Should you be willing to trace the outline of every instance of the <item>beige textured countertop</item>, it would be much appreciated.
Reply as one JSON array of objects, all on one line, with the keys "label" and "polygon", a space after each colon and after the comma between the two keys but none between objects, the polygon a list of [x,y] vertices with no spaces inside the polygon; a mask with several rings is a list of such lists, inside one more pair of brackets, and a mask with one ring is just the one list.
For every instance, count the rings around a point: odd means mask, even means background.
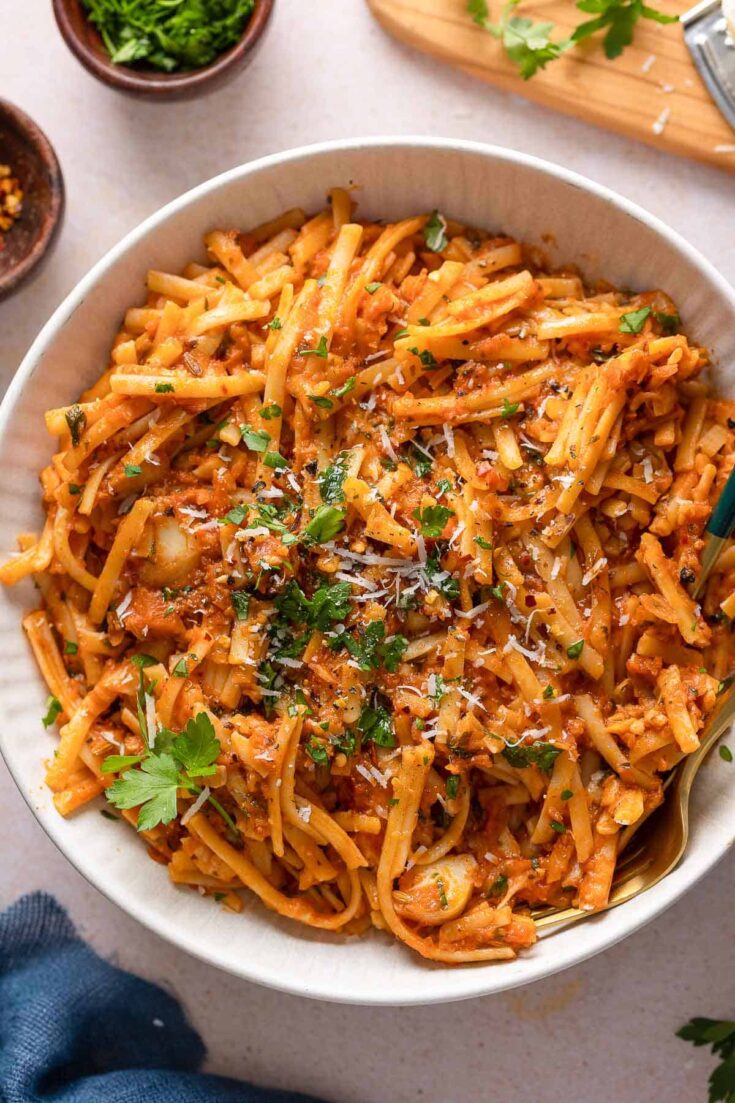
[{"label": "beige textured countertop", "polygon": [[[693,1014],[735,1018],[733,854],[667,914],[606,954],[548,981],[509,994],[461,1004],[411,1009],[366,1009],[314,1003],[260,989],[212,970],[142,929],[87,885],[47,839],[0,765],[0,835],[3,840],[0,906],[37,887],[56,894],[94,945],[129,969],[163,982],[180,996],[210,1049],[209,1068],[264,1083],[317,1093],[336,1103],[459,1103],[497,1097],[505,1103],[581,1103],[704,1102],[710,1057],[675,1039],[674,1030]],[[60,156],[67,181],[68,213],[58,249],[39,281],[0,306],[0,383],[4,389],[38,328],[85,270],[142,217],[201,180],[256,156],[312,141],[369,134],[425,134],[491,141],[554,160],[615,188],[677,228],[735,283],[735,184],[733,177],[670,157],[504,95],[396,45],[372,22],[361,0],[277,0],[273,25],[255,64],[224,89],[194,104],[151,105],[123,98],[94,81],[69,54],[56,31],[48,0],[3,0],[0,39],[1,93],[27,110],[48,133]],[[652,121],[666,104],[663,92],[651,105]]]}]

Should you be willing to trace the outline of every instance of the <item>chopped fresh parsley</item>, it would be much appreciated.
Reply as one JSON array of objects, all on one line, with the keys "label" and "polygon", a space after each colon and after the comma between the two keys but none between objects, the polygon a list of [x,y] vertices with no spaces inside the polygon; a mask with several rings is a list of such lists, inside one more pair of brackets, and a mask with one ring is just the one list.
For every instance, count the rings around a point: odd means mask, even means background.
[{"label": "chopped fresh parsley", "polygon": [[146,668],[153,665],[156,665],[160,662],[155,657],[145,653],[139,653],[132,656],[130,662],[140,669]]},{"label": "chopped fresh parsley", "polygon": [[439,559],[439,553],[435,550],[427,559],[424,565],[424,572],[434,588],[446,599],[451,602],[457,600],[460,594],[459,581],[442,568]]},{"label": "chopped fresh parsley", "polygon": [[173,384],[169,383],[159,383],[155,385],[155,393],[161,394],[166,393],[173,393],[175,389]]},{"label": "chopped fresh parsley", "polygon": [[278,316],[274,316],[274,317],[270,322],[266,324],[266,328],[274,331],[282,329],[282,322]]},{"label": "chopped fresh parsley", "polygon": [[265,453],[263,460],[264,465],[280,471],[287,469],[289,465],[287,460],[278,452],[269,452],[271,451]]},{"label": "chopped fresh parsley", "polygon": [[338,398],[343,397],[350,393],[354,388],[356,384],[356,376],[351,376],[342,384],[338,387],[332,390],[331,394]]},{"label": "chopped fresh parsley", "polygon": [[381,660],[386,670],[392,673],[396,672],[408,645],[408,640],[403,636],[398,634],[391,637],[379,646],[379,652]]},{"label": "chopped fresh parsley", "polygon": [[565,801],[569,800],[574,795],[572,790],[568,789],[563,789],[560,794],[560,798]]},{"label": "chopped fresh parsley", "polygon": [[226,515],[218,519],[218,523],[222,525],[229,524],[240,525],[247,515],[249,507],[243,504],[239,504],[230,509]]},{"label": "chopped fresh parsley", "polygon": [[567,655],[570,659],[575,660],[581,656],[585,643],[584,639],[579,639],[568,647],[566,650]]},{"label": "chopped fresh parsley", "polygon": [[317,476],[317,480],[322,500],[325,504],[332,505],[344,501],[343,485],[347,472],[347,452],[341,452],[332,464]]},{"label": "chopped fresh parsley", "polygon": [[374,743],[379,746],[390,748],[394,747],[396,742],[390,713],[384,706],[377,704],[373,706],[365,706],[360,715],[357,725],[358,730],[365,739]]},{"label": "chopped fresh parsley", "polygon": [[344,528],[346,510],[329,505],[323,505],[318,507],[311,519],[304,530],[303,541],[305,545],[310,546],[316,544],[322,544],[331,540]]},{"label": "chopped fresh parsley", "polygon": [[66,412],[65,419],[70,432],[73,447],[79,446],[81,434],[85,427],[87,420],[86,415],[79,405],[74,404]]},{"label": "chopped fresh parsley", "polygon": [[554,687],[549,683],[544,689],[542,695],[544,699],[548,700],[554,698],[555,694]]},{"label": "chopped fresh parsley", "polygon": [[188,676],[188,665],[185,657],[177,662],[172,671],[173,677],[184,678]]},{"label": "chopped fresh parsley", "polygon": [[364,289],[368,294],[373,295],[383,284],[379,281],[374,281],[365,285]]},{"label": "chopped fresh parsley", "polygon": [[178,0],[173,4],[166,0],[82,0],[91,23],[97,28],[112,62],[117,65],[131,65],[137,63],[168,73],[178,70],[189,70],[203,68],[240,39],[254,9],[254,0]]},{"label": "chopped fresh parsley", "polygon": [[259,412],[260,416],[265,420],[271,420],[280,417],[282,414],[282,409],[277,403],[272,403],[261,408]]},{"label": "chopped fresh parsley", "polygon": [[451,775],[446,778],[446,782],[445,784],[447,797],[454,800],[457,796],[459,788],[460,779],[458,775]]},{"label": "chopped fresh parsley", "polygon": [[511,403],[504,397],[502,402],[501,415],[501,419],[508,419],[517,413],[520,407],[520,403]]},{"label": "chopped fresh parsley", "polygon": [[309,395],[308,397],[312,403],[318,407],[326,409],[332,409],[334,404],[332,400],[327,396],[315,395]]},{"label": "chopped fresh parsley", "polygon": [[298,351],[298,355],[301,356],[314,355],[327,360],[328,354],[328,348],[327,339],[324,335],[320,337],[316,348],[311,349],[303,348]]},{"label": "chopped fresh parsley", "polygon": [[270,434],[263,430],[257,430],[253,429],[248,426],[241,426],[241,437],[247,448],[251,451],[262,453],[266,452],[271,439]]},{"label": "chopped fresh parsley", "polygon": [[250,599],[250,595],[243,591],[239,591],[235,590],[230,593],[231,602],[237,620],[242,621],[247,619],[249,613]]},{"label": "chopped fresh parsley", "polygon": [[507,744],[502,751],[503,755],[514,768],[525,768],[535,765],[545,772],[550,772],[556,758],[561,753],[561,749],[550,743],[539,740],[535,742],[525,743],[520,742]]},{"label": "chopped fresh parsley", "polygon": [[46,705],[46,712],[41,721],[46,729],[53,725],[62,710],[61,703],[57,697],[51,695],[47,698]]},{"label": "chopped fresh parsley", "polygon": [[551,820],[550,823],[551,828],[558,834],[565,834],[567,829],[565,825],[560,822],[555,820]]},{"label": "chopped fresh parsley", "polygon": [[68,655],[76,655],[79,649],[77,642],[66,640],[64,646],[64,653]]},{"label": "chopped fresh parsley", "polygon": [[436,210],[434,210],[424,226],[422,233],[428,249],[433,252],[438,253],[443,251],[448,246],[448,239],[446,231],[446,221],[442,215]]},{"label": "chopped fresh parsley", "polygon": [[672,335],[676,334],[681,323],[680,316],[676,313],[669,313],[653,311],[653,316],[655,320],[659,325],[663,331],[665,335]]},{"label": "chopped fresh parsley", "polygon": [[407,456],[407,460],[409,464],[418,478],[423,478],[430,473],[433,467],[433,460],[426,453],[422,451],[414,444],[412,444]]},{"label": "chopped fresh parsley", "polygon": [[729,763],[733,762],[733,753],[727,745],[724,744],[719,747],[719,754],[722,760]]},{"label": "chopped fresh parsley", "polygon": [[350,601],[351,585],[347,582],[339,582],[333,585],[322,585],[314,593],[311,599],[307,598],[304,592],[295,580],[291,580],[275,601],[276,608],[282,618],[292,625],[304,625],[309,628],[323,632],[328,630],[334,622],[343,622],[350,612]]},{"label": "chopped fresh parsley", "polygon": [[508,886],[508,878],[504,874],[497,877],[488,890],[488,894],[494,896],[499,896],[504,894]]},{"label": "chopped fresh parsley", "polygon": [[636,334],[641,332],[645,322],[651,313],[651,307],[645,306],[638,310],[622,314],[619,321],[619,331],[623,333]]},{"label": "chopped fresh parsley", "polygon": [[414,509],[412,516],[420,523],[421,534],[429,538],[440,538],[450,517],[454,515],[454,511],[445,506],[437,505]]},{"label": "chopped fresh parsley", "polygon": [[125,464],[124,467],[124,473],[125,477],[129,478],[138,476],[142,474],[142,469],[140,465],[134,464]]},{"label": "chopped fresh parsley", "polygon": [[476,536],[473,541],[480,547],[486,550],[492,550],[493,546],[488,540],[481,536]]},{"label": "chopped fresh parsley", "polygon": [[326,745],[312,737],[305,748],[307,753],[317,765],[329,765],[329,757]]}]

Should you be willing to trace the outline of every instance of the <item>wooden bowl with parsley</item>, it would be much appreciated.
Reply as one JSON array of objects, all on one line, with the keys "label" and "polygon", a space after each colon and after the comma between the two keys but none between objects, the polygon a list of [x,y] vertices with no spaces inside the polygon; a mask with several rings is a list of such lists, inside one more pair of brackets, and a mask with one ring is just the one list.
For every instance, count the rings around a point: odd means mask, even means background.
[{"label": "wooden bowl with parsley", "polygon": [[221,85],[251,61],[269,23],[275,0],[100,0],[52,0],[58,26],[69,48],[90,73],[113,88],[135,96],[161,100],[194,98]]}]

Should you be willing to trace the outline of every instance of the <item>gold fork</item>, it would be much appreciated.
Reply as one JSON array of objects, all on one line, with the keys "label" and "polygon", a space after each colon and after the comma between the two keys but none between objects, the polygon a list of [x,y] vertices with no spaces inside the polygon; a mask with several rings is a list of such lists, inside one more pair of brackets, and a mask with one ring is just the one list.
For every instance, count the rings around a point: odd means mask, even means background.
[{"label": "gold fork", "polygon": [[[689,804],[693,781],[707,755],[719,738],[735,720],[735,690],[731,690],[723,699],[707,723],[698,749],[687,757],[669,773],[664,784],[665,800],[651,814],[622,831],[618,854],[622,855],[618,863],[609,900],[604,909],[592,912],[571,907],[563,909],[534,909],[531,913],[539,929],[549,928],[583,919],[620,905],[654,886],[677,866],[685,851],[689,833]],[[645,829],[638,833],[645,823]]]}]

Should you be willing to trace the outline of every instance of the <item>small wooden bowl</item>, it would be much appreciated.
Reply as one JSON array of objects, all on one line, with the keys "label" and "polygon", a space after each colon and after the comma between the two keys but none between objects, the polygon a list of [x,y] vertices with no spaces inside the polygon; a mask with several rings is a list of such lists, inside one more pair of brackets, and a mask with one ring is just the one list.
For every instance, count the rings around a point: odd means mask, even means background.
[{"label": "small wooden bowl", "polygon": [[0,99],[0,163],[8,164],[23,190],[22,211],[20,216],[2,236],[4,245],[0,250],[0,300],[11,294],[32,272],[37,273],[42,261],[49,256],[62,221],[64,208],[64,186],[62,173],[55,151],[44,134],[25,112],[7,101]]},{"label": "small wooden bowl", "polygon": [[53,0],[53,8],[58,26],[69,48],[90,73],[111,87],[131,95],[156,100],[180,100],[194,98],[223,84],[253,59],[270,19],[274,0],[255,0],[255,7],[239,41],[208,65],[198,69],[173,73],[165,73],[149,68],[113,64],[96,28],[88,19],[81,0]]}]

